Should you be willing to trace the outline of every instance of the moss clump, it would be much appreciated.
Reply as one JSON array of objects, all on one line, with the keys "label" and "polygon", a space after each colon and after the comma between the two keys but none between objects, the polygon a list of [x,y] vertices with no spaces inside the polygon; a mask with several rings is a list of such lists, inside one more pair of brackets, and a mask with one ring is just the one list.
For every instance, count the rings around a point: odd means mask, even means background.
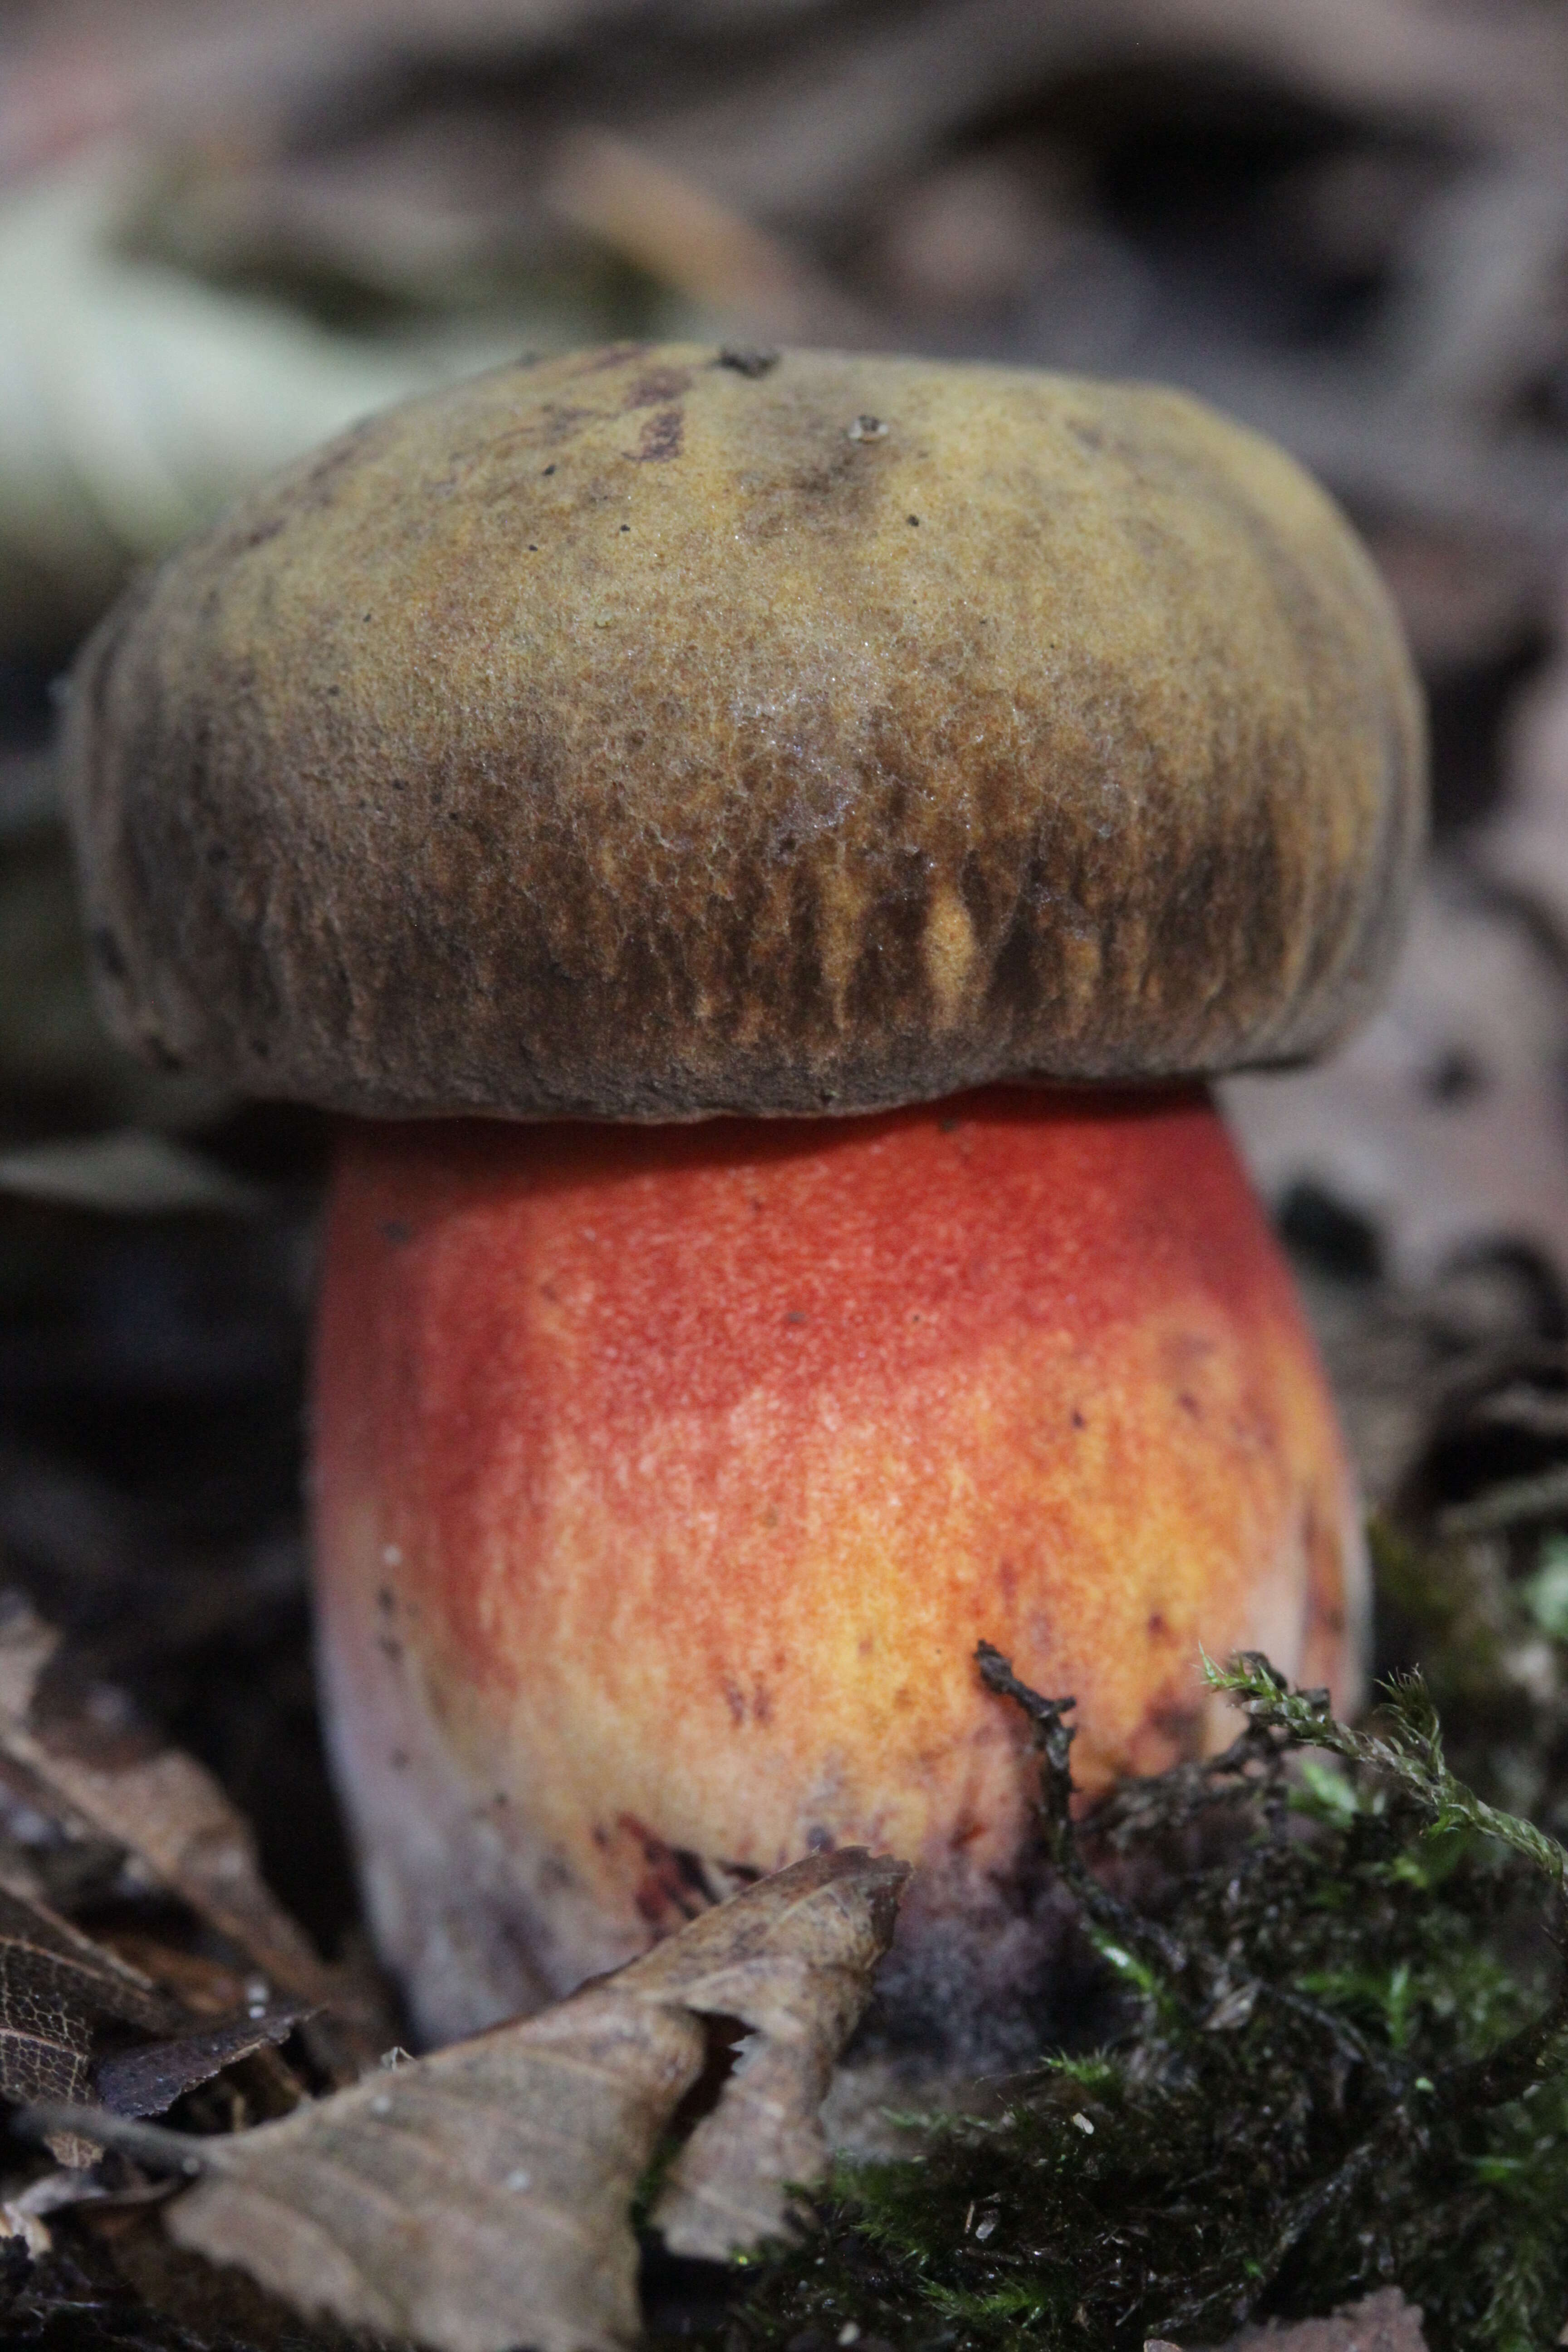
[{"label": "moss clump", "polygon": [[[1481,1803],[1447,1771],[1435,1717],[1418,1682],[1397,1686],[1381,1722],[1363,1733],[1332,1721],[1323,1695],[1295,1693],[1258,1656],[1213,1675],[1244,1708],[1247,1728],[1224,1757],[1130,1786],[1080,1832],[1070,1814],[1068,1702],[1039,1698],[984,1648],[981,1672],[1032,1717],[1042,1759],[1044,1840],[1121,1994],[1121,2026],[1097,2055],[1047,2060],[997,2119],[931,2122],[918,2156],[840,2168],[805,2244],[763,2263],[728,2325],[730,2352],[881,2340],[898,2347],[1139,2348],[1151,2335],[1216,2342],[1258,2313],[1312,2314],[1390,2283],[1424,2307],[1434,2352],[1529,2352],[1558,2342],[1568,2306],[1568,1998],[1562,1964],[1568,1854],[1538,1829]],[[1146,1892],[1150,1861],[1163,1865],[1163,1886]],[[1136,1906],[1105,1883],[1140,1884]]]}]

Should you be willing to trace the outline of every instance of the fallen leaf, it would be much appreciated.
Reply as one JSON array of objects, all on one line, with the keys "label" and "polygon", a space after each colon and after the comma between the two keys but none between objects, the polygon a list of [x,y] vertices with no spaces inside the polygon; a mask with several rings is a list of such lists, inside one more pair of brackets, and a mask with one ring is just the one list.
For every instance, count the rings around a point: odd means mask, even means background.
[{"label": "fallen leaf", "polygon": [[[45,1736],[38,1727],[35,1701],[61,1637],[18,1596],[7,1594],[0,1622],[0,1769],[8,1765],[20,1771],[25,1794],[125,1848],[151,1875],[240,1949],[271,1985],[312,2010],[342,2011],[342,1988],[264,1883],[250,1827],[206,1769],[182,1750],[167,1746],[112,1766],[77,1750],[68,1739]],[[366,2050],[340,2053],[336,2071],[351,2079]]]},{"label": "fallen leaf", "polygon": [[[106,2023],[133,2026],[153,2033],[165,2032],[180,2020],[177,2008],[140,1975],[52,1912],[13,1893],[0,1889],[0,2096],[16,2103],[79,2101],[88,2085],[95,2029]],[[96,2150],[68,2134],[57,2134],[49,2143],[63,2163],[79,2166],[91,2161]]]},{"label": "fallen leaf", "polygon": [[[312,2012],[298,2001],[249,2001],[239,2013],[195,2026],[184,2005],[117,1954],[42,1905],[11,1890],[0,1888],[0,2097],[20,2105],[79,2104],[90,2082],[103,2108],[122,2117],[162,2114],[184,2094],[213,2079],[237,2061],[277,2045]],[[92,2161],[98,2150],[89,2139],[68,2129],[51,2134],[48,2144],[63,2163],[78,2168]],[[92,2061],[103,2028],[131,2028],[152,2038]]]},{"label": "fallen leaf", "polygon": [[[131,2117],[159,2116],[182,2096],[209,2081],[232,2063],[282,2042],[311,2012],[295,2000],[249,2004],[246,2012],[230,2020],[113,2054],[99,2063],[94,2077],[98,2099],[110,2112]],[[32,2090],[27,2097],[60,2095]]]},{"label": "fallen leaf", "polygon": [[[866,2007],[872,1972],[890,1937],[899,1892],[908,1873],[901,1865],[857,1854],[851,1875],[814,1875],[812,1864],[797,1864],[799,1891],[782,1910],[787,1871],[703,1915],[638,1963],[641,1998],[675,2000],[701,2015],[738,2020],[751,2031],[716,2106],[696,2129],[677,2160],[651,2219],[675,2253],[717,2260],[788,2229],[788,2184],[815,2182],[826,2169],[829,2152],[819,2117],[837,2055]],[[777,1891],[767,1904],[754,1899],[769,1889]]]},{"label": "fallen leaf", "polygon": [[819,2176],[827,2154],[815,2115],[836,2054],[868,2000],[873,1969],[889,1944],[906,1865],[854,1850],[810,1857],[718,1905],[639,1960],[539,2014],[373,2076],[284,2120],[229,2137],[163,2140],[200,2161],[205,2177],[168,2211],[167,2226],[179,2242],[243,2269],[303,2312],[326,2307],[349,2325],[416,2338],[444,2352],[498,2352],[523,2342],[542,2352],[613,2352],[638,2333],[637,2250],[628,2214],[632,2195],[677,2107],[702,2074],[711,2043],[701,2019],[738,2020],[756,2035],[678,2163],[655,2217],[683,2251],[725,2249],[785,2227],[788,2183]]}]

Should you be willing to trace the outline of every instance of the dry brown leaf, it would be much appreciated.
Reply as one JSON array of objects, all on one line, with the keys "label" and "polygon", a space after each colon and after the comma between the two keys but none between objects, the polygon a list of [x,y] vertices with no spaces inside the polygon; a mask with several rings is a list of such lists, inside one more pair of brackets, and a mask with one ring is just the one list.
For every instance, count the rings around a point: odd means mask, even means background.
[{"label": "dry brown leaf", "polygon": [[262,1878],[251,1828],[205,1768],[183,1751],[169,1747],[114,1768],[92,1760],[38,1729],[34,1700],[61,1637],[17,1596],[10,1595],[0,1619],[0,1764],[20,1769],[27,1793],[128,1849],[154,1878],[236,1945],[275,1987],[316,2009],[338,2006],[339,1987],[298,1926],[275,1900]]},{"label": "dry brown leaf", "polygon": [[[818,2117],[837,2055],[867,2005],[872,1971],[888,1946],[906,1868],[889,1860],[846,1853],[796,1865],[798,1892],[788,1889],[789,1871],[701,1916],[637,1964],[640,1998],[675,2000],[700,2015],[737,2020],[750,2030],[721,2097],[682,2149],[652,2218],[676,2253],[718,2260],[787,2228],[787,2185],[815,2182],[826,2169],[829,2148]],[[841,1876],[829,1872],[834,1862],[856,1865]]]},{"label": "dry brown leaf", "polygon": [[110,2113],[140,2118],[163,2114],[180,2097],[213,2079],[230,2064],[282,2042],[310,2013],[299,2003],[288,2000],[251,2004],[239,2016],[116,2053],[100,2061],[94,2074],[98,2099]]},{"label": "dry brown leaf", "polygon": [[[103,2107],[122,2117],[158,2114],[234,2063],[279,2043],[311,2013],[300,2001],[247,2001],[239,2012],[195,2027],[183,2004],[116,1953],[41,1904],[11,1889],[0,1888],[0,2097],[19,2105],[75,2106],[86,2096],[89,2079]],[[68,2168],[91,2164],[99,2151],[91,2140],[65,2128],[48,2135],[48,2146]],[[103,2029],[132,2029],[151,2038],[92,2061]]]},{"label": "dry brown leaf", "polygon": [[[166,2032],[182,2021],[177,2008],[144,1978],[45,1907],[9,1891],[0,1890],[0,2097],[21,2105],[36,2101],[74,2102],[85,2095],[95,2028],[105,2023],[131,2025],[153,2033]],[[68,2134],[56,2134],[49,2143],[63,2162],[79,2166],[92,2161],[96,2150]]]},{"label": "dry brown leaf", "polygon": [[325,2307],[350,2325],[414,2337],[444,2352],[498,2352],[523,2342],[542,2352],[613,2352],[637,2336],[637,2252],[628,2204],[661,2135],[709,2057],[703,2017],[740,2021],[757,2036],[686,2150],[659,2210],[672,2243],[689,2251],[724,2248],[784,2226],[787,2182],[817,2176],[826,2155],[814,2112],[838,2048],[862,2010],[891,1932],[906,1865],[848,1850],[805,1859],[713,1908],[641,1959],[542,2013],[376,2075],[283,2121],[198,2145],[205,2177],[168,2212],[168,2227],[180,2242],[241,2268],[304,2312]]}]

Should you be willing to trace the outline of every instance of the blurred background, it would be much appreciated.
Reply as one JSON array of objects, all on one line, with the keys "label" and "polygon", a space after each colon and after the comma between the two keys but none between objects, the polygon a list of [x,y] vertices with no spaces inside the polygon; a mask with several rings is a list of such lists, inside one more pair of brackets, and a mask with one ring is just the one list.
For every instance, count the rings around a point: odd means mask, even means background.
[{"label": "blurred background", "polygon": [[[51,682],[121,584],[258,476],[370,409],[496,360],[630,336],[849,343],[1158,378],[1189,386],[1279,439],[1323,477],[1363,530],[1403,611],[1431,698],[1437,819],[1431,868],[1392,1007],[1329,1068],[1230,1085],[1228,1108],[1302,1274],[1378,1518],[1380,1662],[1427,1664],[1465,1765],[1496,1794],[1568,1828],[1568,6],[1551,0],[0,0],[0,1571],[67,1626],[68,1702],[122,1737],[137,1712],[196,1748],[254,1813],[278,1889],[330,1948],[352,1930],[353,1903],[316,1742],[306,1629],[300,1451],[305,1317],[324,1135],[314,1118],[140,1070],[100,1037],[87,992],[50,769]],[[27,1826],[0,1808],[0,1849]]]}]

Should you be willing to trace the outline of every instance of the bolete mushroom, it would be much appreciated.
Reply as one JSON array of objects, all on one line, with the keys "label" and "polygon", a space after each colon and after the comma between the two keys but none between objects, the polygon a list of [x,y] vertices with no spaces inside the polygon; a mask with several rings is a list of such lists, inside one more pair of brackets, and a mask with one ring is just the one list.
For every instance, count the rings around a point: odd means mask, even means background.
[{"label": "bolete mushroom", "polygon": [[433,2035],[530,2005],[626,1958],[714,1889],[826,1843],[868,1842],[916,1862],[896,2000],[973,2024],[1037,1967],[1017,1884],[1033,1785],[1018,1727],[973,1673],[983,1636],[1038,1686],[1078,1695],[1084,1785],[1195,1751],[1208,1738],[1197,1654],[1250,1644],[1352,1700],[1365,1601],[1353,1486],[1288,1272],[1203,1087],[1211,1073],[1310,1055],[1366,1006],[1391,951],[1422,830],[1422,720],[1398,627],[1367,558],[1331,503],[1282,454],[1177,393],[904,360],[620,348],[498,373],[371,421],[242,504],[127,597],[81,656],[66,759],[100,988],[116,1033],[154,1057],[346,1114],[327,1234],[314,1402],[321,1640],[333,1738],[382,1945]]}]

